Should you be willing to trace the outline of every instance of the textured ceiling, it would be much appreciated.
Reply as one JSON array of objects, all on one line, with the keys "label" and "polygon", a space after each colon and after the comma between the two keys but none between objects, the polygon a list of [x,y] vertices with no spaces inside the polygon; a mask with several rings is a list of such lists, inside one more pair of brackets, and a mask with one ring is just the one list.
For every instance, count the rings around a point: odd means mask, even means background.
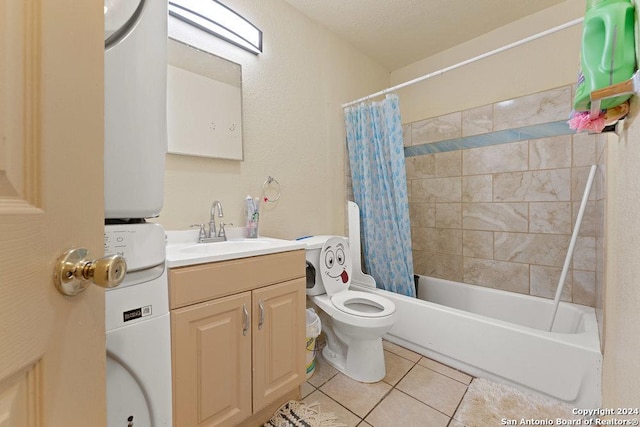
[{"label": "textured ceiling", "polygon": [[565,0],[285,0],[301,12],[338,35],[391,71],[425,58],[546,8],[563,2]]}]

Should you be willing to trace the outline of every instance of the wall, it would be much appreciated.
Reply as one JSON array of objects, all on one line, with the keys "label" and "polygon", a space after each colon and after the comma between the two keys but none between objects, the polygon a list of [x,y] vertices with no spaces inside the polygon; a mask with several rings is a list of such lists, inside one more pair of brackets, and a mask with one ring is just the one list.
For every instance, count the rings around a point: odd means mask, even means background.
[{"label": "wall", "polygon": [[[481,106],[574,83],[579,65],[581,25],[576,25],[562,31],[542,38],[398,91],[400,96],[403,122],[407,123]],[[505,26],[472,40],[392,72],[390,84],[395,85],[460,62],[584,16],[585,0],[568,0],[556,6],[546,9]]]},{"label": "wall", "polygon": [[[388,72],[356,50],[282,1],[254,2],[235,0],[224,3],[243,15],[264,32],[264,52],[257,56],[198,32],[189,33],[190,43],[242,65],[243,79],[243,109],[244,161],[234,161],[173,155],[167,155],[164,207],[158,220],[167,229],[186,229],[190,224],[208,222],[210,205],[213,200],[220,200],[224,207],[224,223],[242,224],[243,199],[248,194],[259,196],[264,182],[269,175],[277,179],[281,187],[280,202],[265,204],[261,217],[261,234],[281,238],[292,238],[309,234],[343,234],[345,221],[344,195],[344,129],[341,104],[355,98],[388,86]],[[186,34],[172,18],[169,35]]]},{"label": "wall", "polygon": [[[564,121],[556,122],[567,115],[572,98],[571,85],[511,100],[415,122],[405,126],[406,164],[410,198],[411,229],[415,273],[478,285],[549,298],[554,297],[591,165],[596,163],[596,141],[605,139],[602,135],[573,134]],[[596,306],[596,238],[600,223],[596,206],[596,190],[593,186],[562,295],[563,300],[591,306]]]},{"label": "wall", "polygon": [[[637,358],[640,353],[640,287],[638,281],[640,274],[640,264],[638,257],[640,250],[640,228],[638,224],[638,213],[640,209],[640,169],[638,165],[640,161],[640,123],[638,119],[639,104],[635,97],[631,105],[630,118],[626,119],[625,128],[619,139],[612,135],[608,142],[607,153],[608,159],[607,182],[608,201],[606,211],[607,223],[606,238],[606,254],[605,339],[603,375],[603,407],[615,408],[640,406],[640,365]],[[629,418],[638,419],[637,414]]]},{"label": "wall", "polygon": [[[640,407],[640,366],[637,362],[637,356],[640,352],[640,288],[636,280],[640,275],[640,264],[637,259],[640,230],[636,214],[640,209],[640,197],[638,193],[640,148],[636,142],[640,137],[637,102],[634,100],[627,130],[621,136],[620,141],[609,133],[606,143],[602,140],[596,140],[596,160],[599,166],[596,184],[596,206],[598,222],[596,241],[597,256],[595,302],[604,350],[603,383],[603,408]],[[403,120],[407,124],[495,103],[575,83],[579,57],[581,25],[566,30],[399,91]],[[415,63],[391,73],[391,85],[397,84],[456,63],[584,15],[584,2],[580,0],[568,0],[562,4],[526,18],[434,56]]]}]

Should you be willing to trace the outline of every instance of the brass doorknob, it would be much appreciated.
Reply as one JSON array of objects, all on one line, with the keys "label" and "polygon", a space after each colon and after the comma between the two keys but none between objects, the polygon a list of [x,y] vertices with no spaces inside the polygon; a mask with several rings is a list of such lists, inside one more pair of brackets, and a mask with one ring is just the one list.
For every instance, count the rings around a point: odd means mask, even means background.
[{"label": "brass doorknob", "polygon": [[124,257],[117,255],[112,255],[103,257],[96,260],[87,260],[88,251],[82,248],[67,250],[56,262],[53,279],[56,287],[62,294],[69,296],[74,296],[80,293],[86,289],[91,282],[104,288],[110,288],[118,286],[124,279],[127,267]]}]

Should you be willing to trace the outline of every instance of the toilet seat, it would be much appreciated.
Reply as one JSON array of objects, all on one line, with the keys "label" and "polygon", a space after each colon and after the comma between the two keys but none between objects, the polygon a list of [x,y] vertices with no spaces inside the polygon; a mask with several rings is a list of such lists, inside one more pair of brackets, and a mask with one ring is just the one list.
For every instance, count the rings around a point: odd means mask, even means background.
[{"label": "toilet seat", "polygon": [[344,239],[339,237],[332,237],[326,240],[320,253],[319,267],[324,287],[332,305],[342,313],[360,318],[380,318],[388,316],[395,312],[395,306],[393,302],[381,296],[369,293],[348,290],[351,283],[352,263],[348,242]]},{"label": "toilet seat", "polygon": [[[357,291],[346,290],[331,296],[331,303],[338,309],[343,312],[354,316],[371,318],[375,318],[389,316],[395,312],[395,304],[386,298],[374,294]],[[363,310],[358,310],[355,306],[368,307]]]}]

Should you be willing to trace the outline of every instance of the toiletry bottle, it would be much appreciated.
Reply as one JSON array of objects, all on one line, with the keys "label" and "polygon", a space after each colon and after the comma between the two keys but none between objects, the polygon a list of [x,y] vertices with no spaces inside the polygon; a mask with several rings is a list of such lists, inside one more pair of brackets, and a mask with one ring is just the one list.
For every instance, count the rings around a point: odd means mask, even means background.
[{"label": "toiletry bottle", "polygon": [[[574,101],[574,111],[588,111],[590,107],[590,96],[592,91],[604,88],[613,84],[622,82],[631,78],[636,67],[636,53],[634,31],[635,14],[633,4],[628,0],[587,0],[587,9],[584,17],[581,56],[581,76],[579,76]],[[602,100],[600,109],[608,109],[619,105],[628,99],[631,95],[623,95],[612,98]]]}]

